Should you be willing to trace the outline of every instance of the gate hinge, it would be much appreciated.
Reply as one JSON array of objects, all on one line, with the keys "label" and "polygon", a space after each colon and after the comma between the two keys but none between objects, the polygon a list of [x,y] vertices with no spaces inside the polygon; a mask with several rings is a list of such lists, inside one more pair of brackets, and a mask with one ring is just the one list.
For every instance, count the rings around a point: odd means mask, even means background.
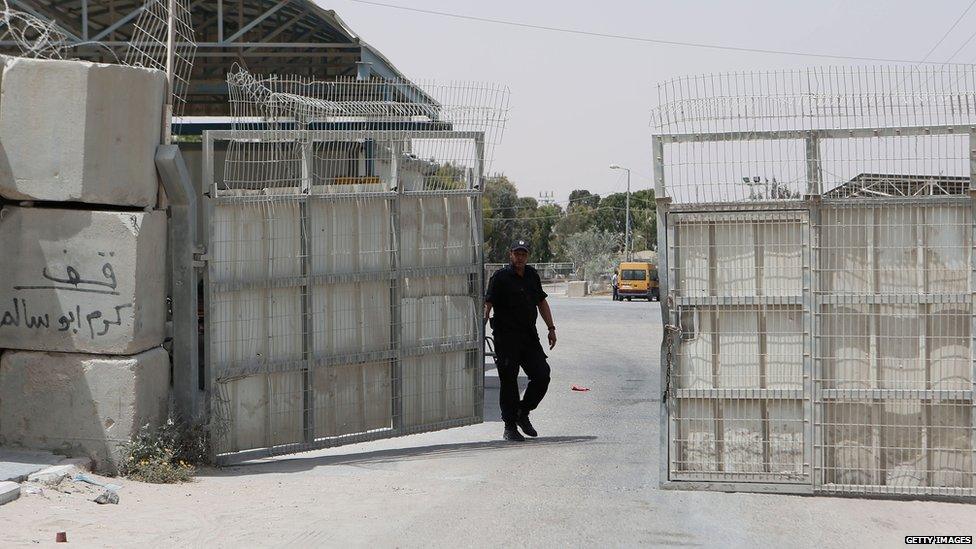
[{"label": "gate hinge", "polygon": [[193,255],[193,266],[196,268],[204,268],[210,259],[205,246],[198,246],[195,251]]}]

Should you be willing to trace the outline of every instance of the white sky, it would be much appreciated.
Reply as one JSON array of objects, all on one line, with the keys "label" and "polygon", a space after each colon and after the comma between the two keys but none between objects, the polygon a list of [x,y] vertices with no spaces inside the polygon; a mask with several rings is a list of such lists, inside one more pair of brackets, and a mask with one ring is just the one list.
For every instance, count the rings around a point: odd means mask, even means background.
[{"label": "white sky", "polygon": [[[557,200],[565,200],[572,189],[583,188],[602,194],[625,190],[624,172],[608,170],[611,161],[633,169],[632,190],[652,187],[649,114],[657,101],[656,84],[676,76],[705,73],[851,64],[858,62],[660,45],[535,30],[405,11],[342,0],[317,0],[324,8],[333,9],[363,39],[378,49],[408,77],[418,79],[491,81],[508,85],[512,91],[509,123],[491,169],[504,172],[517,184],[521,195],[537,197],[540,192],[553,192]],[[541,0],[379,0],[390,4],[540,25],[670,40],[843,55],[921,60],[972,2],[968,0],[919,0],[795,2],[786,0],[692,1],[679,2],[607,0],[600,2]],[[974,7],[928,60],[944,62],[965,43],[952,61],[970,63],[976,60],[976,11]]]}]

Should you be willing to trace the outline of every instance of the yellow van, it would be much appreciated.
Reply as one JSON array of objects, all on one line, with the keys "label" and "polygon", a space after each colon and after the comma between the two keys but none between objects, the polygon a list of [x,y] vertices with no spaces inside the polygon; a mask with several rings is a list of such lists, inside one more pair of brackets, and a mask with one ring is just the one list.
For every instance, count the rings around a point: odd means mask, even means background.
[{"label": "yellow van", "polygon": [[621,301],[625,299],[629,301],[633,298],[641,298],[649,300],[660,300],[657,266],[646,262],[621,262],[616,272],[617,283],[613,293],[613,300]]}]

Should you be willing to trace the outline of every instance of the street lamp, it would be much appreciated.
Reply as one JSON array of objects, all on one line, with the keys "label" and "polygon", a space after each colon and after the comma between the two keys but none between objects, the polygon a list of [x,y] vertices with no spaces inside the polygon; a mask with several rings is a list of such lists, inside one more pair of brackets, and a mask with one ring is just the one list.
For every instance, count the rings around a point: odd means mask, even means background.
[{"label": "street lamp", "polygon": [[618,169],[627,171],[627,176],[626,212],[625,229],[625,257],[627,261],[631,261],[630,222],[630,209],[629,205],[630,199],[630,175],[631,171],[629,168],[623,167],[617,164],[611,164],[609,168],[614,170]]}]

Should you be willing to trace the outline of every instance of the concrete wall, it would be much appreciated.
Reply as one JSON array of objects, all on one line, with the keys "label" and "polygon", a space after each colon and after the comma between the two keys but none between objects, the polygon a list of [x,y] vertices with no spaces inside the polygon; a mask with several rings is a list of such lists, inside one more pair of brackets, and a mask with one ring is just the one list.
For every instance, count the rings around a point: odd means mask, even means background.
[{"label": "concrete wall", "polygon": [[153,206],[158,198],[154,154],[160,138],[162,106],[166,87],[165,76],[161,71],[77,61],[43,60],[3,57],[0,93],[0,196],[20,200],[67,201],[142,207]]},{"label": "concrete wall", "polygon": [[17,261],[0,261],[0,348],[110,354],[134,354],[161,344],[164,336],[165,306],[166,216],[164,212],[119,212],[11,207],[0,209],[0,250]]},{"label": "concrete wall", "polygon": [[118,444],[128,440],[146,423],[156,424],[166,417],[170,371],[168,354],[159,347],[136,355],[123,357],[109,357],[93,355],[15,351],[7,351],[0,358],[0,444],[58,451],[73,456],[89,456],[95,459],[97,470],[110,472],[115,469],[118,457]]}]

